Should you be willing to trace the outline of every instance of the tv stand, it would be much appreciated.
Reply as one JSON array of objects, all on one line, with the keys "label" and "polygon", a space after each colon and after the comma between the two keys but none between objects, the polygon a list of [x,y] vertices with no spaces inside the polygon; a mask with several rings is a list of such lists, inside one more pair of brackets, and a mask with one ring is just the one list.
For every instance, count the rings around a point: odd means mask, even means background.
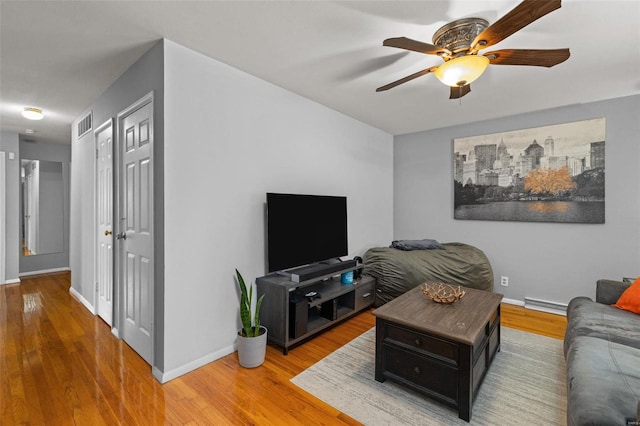
[{"label": "tv stand", "polygon": [[[260,311],[261,322],[268,330],[268,341],[282,347],[285,356],[290,348],[304,341],[371,306],[374,298],[374,278],[366,275],[350,284],[342,284],[339,277],[334,277],[334,275],[362,268],[362,265],[355,266],[347,262],[341,269],[299,282],[294,282],[288,277],[274,273],[256,279],[257,293],[265,295]],[[309,298],[305,295],[313,292],[317,294]]]}]

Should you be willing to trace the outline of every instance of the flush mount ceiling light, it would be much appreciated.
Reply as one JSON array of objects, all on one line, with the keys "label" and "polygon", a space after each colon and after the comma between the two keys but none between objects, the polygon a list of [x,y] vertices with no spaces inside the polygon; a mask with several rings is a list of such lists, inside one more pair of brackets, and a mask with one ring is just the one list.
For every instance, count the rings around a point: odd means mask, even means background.
[{"label": "flush mount ceiling light", "polygon": [[37,108],[31,107],[24,107],[23,111],[22,112],[23,117],[24,117],[31,120],[39,120],[43,119],[44,116],[42,110]]}]

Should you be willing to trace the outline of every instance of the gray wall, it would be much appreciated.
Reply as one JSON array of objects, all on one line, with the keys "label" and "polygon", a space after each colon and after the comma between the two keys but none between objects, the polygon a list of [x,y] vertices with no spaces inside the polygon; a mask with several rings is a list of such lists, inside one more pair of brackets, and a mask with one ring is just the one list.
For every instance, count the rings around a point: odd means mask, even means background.
[{"label": "gray wall", "polygon": [[[70,241],[70,260],[72,272],[72,289],[82,297],[88,308],[95,308],[95,261],[94,256],[96,244],[95,234],[95,175],[96,171],[95,144],[93,131],[78,139],[75,122],[72,129],[72,150],[71,221],[74,225],[71,230]],[[154,91],[154,157],[155,211],[161,214],[163,210],[162,184],[164,99],[163,42],[158,42],[96,99],[78,119],[84,117],[89,111],[93,111],[93,128],[96,129],[108,120],[117,118],[117,114],[150,92]],[[156,297],[154,330],[156,347],[155,362],[162,362],[163,356],[163,302],[158,297],[163,297],[163,287],[162,274],[157,272],[158,267],[162,271],[162,246],[155,251],[155,264],[156,270],[155,293]],[[154,216],[156,241],[163,235],[163,226],[162,217]],[[114,135],[116,130],[114,119]]]},{"label": "gray wall", "polygon": [[62,201],[63,213],[62,223],[63,229],[62,235],[63,241],[63,251],[56,253],[40,254],[33,256],[19,256],[19,270],[20,274],[59,269],[69,268],[69,233],[70,185],[70,173],[71,145],[59,144],[42,143],[20,142],[20,158],[25,159],[51,161],[62,163],[63,195]]},{"label": "gray wall", "polygon": [[[5,281],[9,283],[14,282],[19,282],[19,253],[20,249],[19,232],[20,221],[19,220],[19,175],[20,171],[19,152],[19,137],[17,132],[0,131],[0,150],[7,153],[5,157],[6,167],[6,235],[2,236],[6,240],[5,273]],[[13,160],[8,159],[11,152],[15,155]]]},{"label": "gray wall", "polygon": [[265,252],[264,206],[267,191],[348,196],[349,257],[360,255],[369,247],[389,243],[392,237],[393,187],[393,136],[169,41],[165,41],[165,240],[165,357],[161,378],[167,380],[233,351],[239,324],[239,298],[234,278],[234,268],[238,268],[249,282],[266,273]]},{"label": "gray wall", "polygon": [[[434,238],[442,242],[457,241],[472,244],[483,250],[494,268],[495,288],[509,299],[520,301],[528,297],[565,304],[577,295],[595,296],[595,281],[600,278],[620,279],[624,276],[640,276],[640,142],[640,95],[554,109],[396,137],[394,151],[394,238]],[[606,223],[597,225],[579,224],[474,221],[453,219],[453,139],[458,138],[598,118],[606,117],[605,165],[606,169]],[[502,275],[509,277],[509,287],[500,287],[499,280]]]},{"label": "gray wall", "polygon": [[[155,266],[154,375],[164,382],[233,351],[239,322],[237,289],[234,280],[234,268],[238,267],[249,281],[265,273],[264,204],[266,191],[348,195],[350,255],[361,254],[367,247],[388,242],[392,236],[392,170],[393,140],[392,136],[171,42],[163,41],[155,46],[128,70],[86,110],[93,110],[95,128],[150,91],[154,91],[155,112],[154,125]],[[95,158],[93,134],[72,141],[71,260],[73,289],[91,309],[94,302],[94,190]]]}]

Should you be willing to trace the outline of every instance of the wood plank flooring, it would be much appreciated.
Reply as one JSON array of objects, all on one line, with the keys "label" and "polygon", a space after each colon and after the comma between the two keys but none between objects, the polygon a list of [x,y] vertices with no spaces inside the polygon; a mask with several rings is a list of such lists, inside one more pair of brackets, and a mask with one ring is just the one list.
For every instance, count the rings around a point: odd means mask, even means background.
[{"label": "wood plank flooring", "polygon": [[[0,424],[103,425],[223,425],[227,424],[240,425],[354,425],[358,422],[291,384],[291,378],[373,326],[376,320],[369,310],[326,332],[284,356],[279,348],[267,347],[267,360],[263,366],[250,370],[239,368],[235,353],[162,385],[153,378],[150,366],[123,342],[116,339],[103,321],[89,313],[69,292],[70,273],[58,273],[24,278],[21,284],[0,286]],[[565,317],[503,305],[503,325],[559,338],[564,335]]]}]

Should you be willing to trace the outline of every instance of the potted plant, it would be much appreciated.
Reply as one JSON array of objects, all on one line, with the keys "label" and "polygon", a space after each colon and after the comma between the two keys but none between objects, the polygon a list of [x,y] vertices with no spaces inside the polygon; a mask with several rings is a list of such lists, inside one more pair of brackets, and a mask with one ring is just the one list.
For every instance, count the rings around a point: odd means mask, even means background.
[{"label": "potted plant", "polygon": [[247,288],[243,278],[239,271],[236,268],[236,275],[241,294],[240,307],[240,316],[242,324],[242,328],[238,331],[238,357],[240,365],[246,368],[253,368],[262,364],[265,358],[267,338],[267,331],[266,327],[260,325],[259,314],[264,295],[260,296],[256,303],[254,315],[252,311],[253,288],[251,285]]}]

